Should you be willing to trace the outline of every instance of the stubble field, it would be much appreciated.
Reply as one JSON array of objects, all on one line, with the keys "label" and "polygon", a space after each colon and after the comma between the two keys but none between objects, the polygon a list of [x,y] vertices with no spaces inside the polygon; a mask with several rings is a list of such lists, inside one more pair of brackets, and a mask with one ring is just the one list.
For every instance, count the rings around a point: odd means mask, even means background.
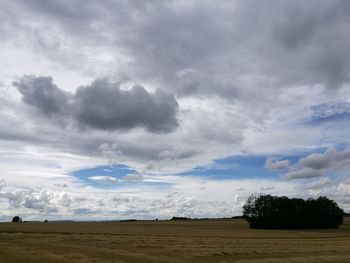
[{"label": "stubble field", "polygon": [[241,220],[176,221],[112,222],[30,223],[0,223],[0,262],[113,262],[243,262],[350,262],[350,221],[348,217],[339,229],[309,230],[257,230],[249,229],[245,221]]}]

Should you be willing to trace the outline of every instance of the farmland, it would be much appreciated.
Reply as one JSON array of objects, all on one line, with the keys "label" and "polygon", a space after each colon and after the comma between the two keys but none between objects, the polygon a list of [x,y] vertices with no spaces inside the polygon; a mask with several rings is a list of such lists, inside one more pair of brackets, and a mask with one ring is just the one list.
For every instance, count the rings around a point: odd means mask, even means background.
[{"label": "farmland", "polygon": [[0,223],[0,262],[129,262],[274,262],[350,262],[350,221],[348,217],[339,229],[307,230],[258,230],[250,229],[244,220],[159,221],[113,222],[17,223]]}]

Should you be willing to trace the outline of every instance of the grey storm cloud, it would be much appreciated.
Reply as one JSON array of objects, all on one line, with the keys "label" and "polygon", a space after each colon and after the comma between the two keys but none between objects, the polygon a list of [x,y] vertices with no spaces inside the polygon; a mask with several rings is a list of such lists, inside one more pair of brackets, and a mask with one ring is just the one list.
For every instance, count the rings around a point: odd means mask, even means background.
[{"label": "grey storm cloud", "polygon": [[[230,120],[219,120],[220,130],[206,120],[206,116],[198,114],[197,121],[192,121],[194,130],[199,129],[200,133],[189,136],[222,140],[227,146],[231,137],[229,126],[236,127],[234,134],[244,134],[244,124],[249,123],[251,119],[263,121],[270,117],[269,112],[280,105],[284,87],[289,90],[304,84],[321,84],[333,89],[347,83],[350,66],[350,38],[348,32],[350,21],[348,14],[349,4],[348,0],[272,1],[256,1],[248,0],[222,1],[218,4],[214,1],[129,1],[107,0],[102,1],[80,0],[69,1],[33,0],[1,1],[2,7],[0,13],[2,20],[0,30],[5,38],[36,52],[39,57],[49,58],[57,67],[79,72],[93,80],[102,76],[116,76],[123,74],[138,83],[154,83],[163,92],[148,92],[136,87],[126,91],[118,87],[110,88],[111,84],[95,83],[83,87],[73,94],[66,94],[47,79],[41,81],[47,83],[46,87],[53,86],[38,96],[34,96],[36,91],[31,89],[22,95],[30,105],[53,119],[62,115],[83,127],[101,130],[126,130],[139,127],[151,131],[167,132],[175,129],[178,125],[175,115],[178,108],[175,98],[192,97],[211,100],[216,97],[228,99],[221,105],[224,112],[231,106],[240,109],[242,120],[235,116]],[[68,102],[68,112],[57,110],[57,104]],[[83,150],[92,151],[90,141]],[[95,102],[106,97],[106,104]],[[140,106],[150,101],[147,110]],[[160,151],[152,149],[152,157]],[[211,137],[205,137],[209,132]],[[128,107],[121,107],[121,103]],[[96,90],[101,91],[94,95]]]},{"label": "grey storm cloud", "polygon": [[[225,99],[254,100],[267,99],[279,89],[292,85],[323,85],[333,91],[349,81],[350,59],[350,37],[348,33],[350,4],[348,0],[270,1],[238,0],[234,1],[222,1],[218,4],[212,1],[124,1],[77,1],[29,0],[17,2],[16,7],[29,13],[26,19],[35,21],[38,17],[52,21],[59,33],[67,34],[74,43],[88,48],[96,45],[104,48],[119,47],[135,62],[130,64],[131,70],[123,72],[141,80],[156,80],[167,89],[179,96],[210,96],[217,95]],[[59,53],[63,63],[69,64],[69,60],[76,60],[78,56],[83,56],[78,49],[70,50],[77,55],[63,56],[61,52],[56,52],[62,45],[45,45],[41,45],[42,52]],[[31,37],[37,37],[39,45],[46,41],[37,29]],[[10,21],[12,16],[6,15],[6,22],[18,27],[18,22]],[[23,28],[31,23],[19,23]],[[118,59],[118,54],[113,58]],[[262,79],[268,80],[261,83]]]},{"label": "grey storm cloud", "polygon": [[350,20],[348,16],[350,9],[349,1],[343,0],[337,1],[293,1],[293,3],[283,3],[279,5],[284,16],[279,18],[278,22],[274,26],[274,35],[280,44],[287,49],[289,54],[306,54],[306,60],[301,62],[306,66],[309,66],[312,74],[310,81],[322,83],[331,88],[336,88],[344,83],[349,81],[349,76],[348,71],[350,64],[348,57],[348,49],[350,42],[349,36],[344,32],[345,28],[349,26]]},{"label": "grey storm cloud", "polygon": [[74,96],[73,112],[76,118],[81,124],[96,128],[108,130],[117,128],[128,129],[136,127],[144,127],[148,130],[154,132],[169,132],[178,126],[176,118],[176,114],[178,107],[176,99],[171,95],[166,94],[161,91],[157,91],[153,94],[148,92],[141,86],[135,86],[130,90],[125,91],[103,80],[93,82],[90,86],[79,87]]},{"label": "grey storm cloud", "polygon": [[13,83],[21,94],[23,102],[35,108],[39,112],[47,116],[53,116],[61,118],[73,118],[80,126],[103,130],[130,129],[138,127],[144,128],[152,132],[172,132],[178,125],[176,117],[178,108],[178,104],[174,96],[170,95],[158,90],[153,93],[147,92],[143,86],[134,86],[129,90],[122,90],[119,84],[113,84],[105,80],[96,80],[91,85],[79,87],[74,94],[64,92],[55,85],[51,77],[46,77],[24,76],[18,81]]},{"label": "grey storm cloud", "polygon": [[[273,1],[222,1],[218,4],[212,1],[89,1],[57,1],[29,0],[5,4],[7,14],[19,9],[26,15],[25,19],[11,20],[15,15],[4,14],[4,21],[13,32],[19,31],[29,39],[34,48],[64,67],[88,71],[92,78],[124,74],[139,83],[154,82],[162,90],[179,98],[190,97],[210,99],[218,97],[245,109],[249,116],[258,120],[264,120],[273,108],[281,103],[275,95],[291,87],[303,85],[322,85],[335,92],[349,82],[350,62],[350,37],[347,33],[350,23],[348,12],[350,8],[347,0]],[[105,118],[96,118],[92,115],[87,116],[77,107],[75,112],[81,126],[110,130],[135,127],[132,121],[126,122],[120,114],[117,121],[114,116],[106,114]],[[143,127],[150,131],[172,131],[176,125],[172,117],[168,122],[154,122],[150,117],[150,123],[138,123],[137,127]],[[103,57],[105,51],[111,59],[101,65],[93,59],[94,55]],[[54,23],[42,23],[50,20]],[[123,125],[115,124],[123,121]]]},{"label": "grey storm cloud", "polygon": [[53,79],[50,77],[42,77],[24,76],[18,81],[13,83],[13,84],[21,94],[24,102],[29,105],[33,106],[39,110],[42,113],[48,116],[59,114],[63,114],[68,108],[68,104],[69,94],[61,90],[53,83]]}]

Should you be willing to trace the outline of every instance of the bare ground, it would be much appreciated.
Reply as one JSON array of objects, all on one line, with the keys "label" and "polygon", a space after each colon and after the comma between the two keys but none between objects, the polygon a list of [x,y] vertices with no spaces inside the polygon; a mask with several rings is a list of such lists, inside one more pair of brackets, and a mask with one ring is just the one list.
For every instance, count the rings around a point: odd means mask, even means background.
[{"label": "bare ground", "polygon": [[91,222],[81,223],[0,223],[0,262],[113,262],[257,262],[350,262],[350,220],[346,219],[345,224],[338,229],[310,230],[251,230],[243,220],[191,221],[171,221],[95,223]]}]

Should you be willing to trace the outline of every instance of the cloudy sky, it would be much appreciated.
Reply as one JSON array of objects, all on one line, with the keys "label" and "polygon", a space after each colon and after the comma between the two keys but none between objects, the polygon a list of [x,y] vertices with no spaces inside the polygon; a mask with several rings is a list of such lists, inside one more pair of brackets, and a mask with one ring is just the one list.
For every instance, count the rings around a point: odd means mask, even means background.
[{"label": "cloudy sky", "polygon": [[246,198],[252,193],[267,193],[306,198],[324,195],[337,201],[342,208],[350,212],[350,33],[350,0],[300,0],[290,1],[260,0],[211,1],[207,0],[104,0],[100,1],[80,0],[0,0],[0,222],[18,214],[27,220],[59,219],[96,220],[135,218],[169,218],[173,216],[216,217],[239,215]]}]

